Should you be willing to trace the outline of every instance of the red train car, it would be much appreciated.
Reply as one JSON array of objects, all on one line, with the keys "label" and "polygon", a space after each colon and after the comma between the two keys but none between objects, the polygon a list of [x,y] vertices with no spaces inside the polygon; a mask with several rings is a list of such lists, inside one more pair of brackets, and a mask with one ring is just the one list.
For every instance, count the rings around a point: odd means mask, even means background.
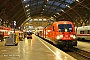
[{"label": "red train car", "polygon": [[57,21],[59,22],[55,22],[50,26],[48,26],[43,29],[42,35],[43,37],[48,39],[56,45],[60,46],[61,47],[70,47],[77,46],[76,34],[74,24],[72,22],[68,21]]},{"label": "red train car", "polygon": [[1,27],[0,29],[0,33],[1,31],[3,35],[3,38],[7,38],[9,36],[8,32],[9,34],[10,28],[6,27]]}]

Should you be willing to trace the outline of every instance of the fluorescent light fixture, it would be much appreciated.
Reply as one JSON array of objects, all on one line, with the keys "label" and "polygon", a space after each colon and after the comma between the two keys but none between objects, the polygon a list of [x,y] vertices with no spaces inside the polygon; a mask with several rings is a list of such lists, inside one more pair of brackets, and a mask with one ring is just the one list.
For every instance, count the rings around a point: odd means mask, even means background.
[{"label": "fluorescent light fixture", "polygon": [[26,14],[29,15],[31,13],[29,12]]},{"label": "fluorescent light fixture", "polygon": [[27,0],[23,0],[25,1]]},{"label": "fluorescent light fixture", "polygon": [[71,7],[69,5],[65,5],[69,8]]},{"label": "fluorescent light fixture", "polygon": [[56,15],[53,16],[56,17]]},{"label": "fluorescent light fixture", "polygon": [[50,0],[46,0],[48,1]]},{"label": "fluorescent light fixture", "polygon": [[42,11],[41,13],[43,13]]},{"label": "fluorescent light fixture", "polygon": [[63,12],[64,12],[64,10],[60,10]]},{"label": "fluorescent light fixture", "polygon": [[25,7],[27,8],[29,6],[26,5]]},{"label": "fluorescent light fixture", "polygon": [[44,9],[43,8],[43,10],[44,10]]},{"label": "fluorescent light fixture", "polygon": [[79,2],[79,0],[75,0],[78,2]]},{"label": "fluorescent light fixture", "polygon": [[27,12],[31,9],[29,9],[25,11],[27,11]]},{"label": "fluorescent light fixture", "polygon": [[59,13],[56,14],[61,15]]},{"label": "fluorescent light fixture", "polygon": [[44,5],[45,7],[47,6],[45,5]]}]

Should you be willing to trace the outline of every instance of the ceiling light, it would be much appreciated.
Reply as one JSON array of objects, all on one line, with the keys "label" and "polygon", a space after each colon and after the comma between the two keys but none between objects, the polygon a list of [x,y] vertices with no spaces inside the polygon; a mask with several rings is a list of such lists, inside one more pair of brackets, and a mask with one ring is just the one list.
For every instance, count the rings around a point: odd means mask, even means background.
[{"label": "ceiling light", "polygon": [[25,11],[27,11],[27,12],[31,9],[29,9]]},{"label": "ceiling light", "polygon": [[64,10],[60,10],[63,12],[64,12]]},{"label": "ceiling light", "polygon": [[30,17],[30,15],[26,15],[29,17]]},{"label": "ceiling light", "polygon": [[29,7],[27,5],[24,7]]},{"label": "ceiling light", "polygon": [[65,5],[69,8],[71,7],[69,5]]},{"label": "ceiling light", "polygon": [[28,24],[30,23],[25,23]]},{"label": "ceiling light", "polygon": [[50,0],[46,0],[48,1]]},{"label": "ceiling light", "polygon": [[31,13],[29,12],[26,14],[29,15]]},{"label": "ceiling light", "polygon": [[18,27],[19,29],[21,28],[19,27]]},{"label": "ceiling light", "polygon": [[43,10],[44,10],[44,9],[43,8]]},{"label": "ceiling light", "polygon": [[29,14],[28,16],[30,16]]},{"label": "ceiling light", "polygon": [[42,11],[41,13],[43,13]]},{"label": "ceiling light", "polygon": [[47,6],[45,5],[44,5],[45,7]]},{"label": "ceiling light", "polygon": [[23,0],[25,1],[27,0]]},{"label": "ceiling light", "polygon": [[78,2],[79,2],[79,0],[75,0]]},{"label": "ceiling light", "polygon": [[25,10],[28,11],[30,10]]},{"label": "ceiling light", "polygon": [[29,4],[25,6],[26,8],[30,5]]},{"label": "ceiling light", "polygon": [[53,16],[56,17],[56,15]]},{"label": "ceiling light", "polygon": [[29,5],[30,4],[26,5],[29,6]]},{"label": "ceiling light", "polygon": [[56,14],[61,15],[59,13]]}]

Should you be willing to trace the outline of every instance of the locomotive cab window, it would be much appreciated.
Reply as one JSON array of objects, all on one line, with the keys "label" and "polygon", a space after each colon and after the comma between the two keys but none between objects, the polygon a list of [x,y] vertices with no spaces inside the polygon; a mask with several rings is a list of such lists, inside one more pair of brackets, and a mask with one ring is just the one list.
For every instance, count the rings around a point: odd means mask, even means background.
[{"label": "locomotive cab window", "polygon": [[59,24],[58,27],[60,32],[72,32],[72,25],[70,24]]}]

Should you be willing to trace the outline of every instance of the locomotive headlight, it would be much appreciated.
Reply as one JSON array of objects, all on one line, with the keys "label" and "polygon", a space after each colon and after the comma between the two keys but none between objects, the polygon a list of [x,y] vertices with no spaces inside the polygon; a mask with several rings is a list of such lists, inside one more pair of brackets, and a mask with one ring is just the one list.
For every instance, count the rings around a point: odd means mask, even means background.
[{"label": "locomotive headlight", "polygon": [[61,39],[63,36],[64,35],[60,35]]},{"label": "locomotive headlight", "polygon": [[58,34],[57,39],[61,39],[63,36],[64,35],[59,35]]},{"label": "locomotive headlight", "polygon": [[74,40],[76,37],[75,35],[70,35],[70,38],[71,36]]},{"label": "locomotive headlight", "polygon": [[70,37],[73,37],[73,35],[70,35]]},{"label": "locomotive headlight", "polygon": [[76,39],[76,37],[77,36],[73,35],[73,39]]},{"label": "locomotive headlight", "polygon": [[58,39],[60,39],[60,36],[55,37]]}]

